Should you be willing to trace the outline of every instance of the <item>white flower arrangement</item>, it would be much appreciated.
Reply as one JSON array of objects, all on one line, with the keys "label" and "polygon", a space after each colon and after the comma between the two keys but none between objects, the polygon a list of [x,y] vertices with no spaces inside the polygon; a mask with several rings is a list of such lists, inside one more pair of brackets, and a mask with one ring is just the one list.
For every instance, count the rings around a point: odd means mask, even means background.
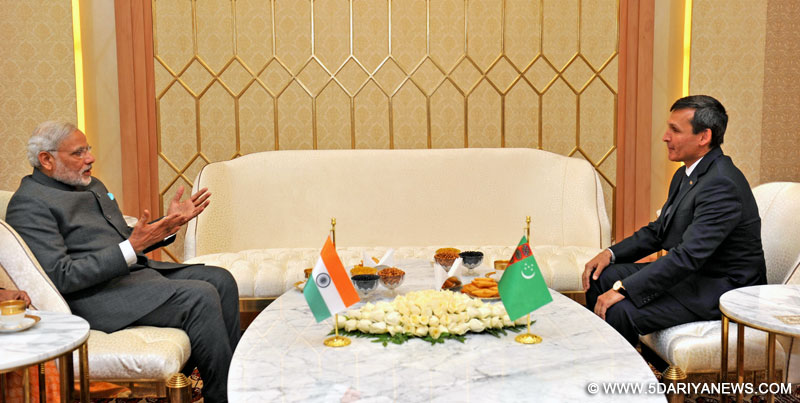
[{"label": "white flower arrangement", "polygon": [[411,292],[397,297],[391,302],[382,301],[374,304],[368,303],[359,309],[346,311],[344,320],[337,321],[339,328],[351,334],[359,336],[358,332],[369,335],[378,335],[375,340],[385,345],[389,342],[400,344],[410,337],[421,337],[433,343],[440,342],[442,337],[453,338],[463,341],[463,335],[469,332],[479,333],[486,332],[496,335],[500,333],[505,334],[505,329],[516,331],[527,323],[525,316],[515,321],[511,321],[502,303],[488,304],[462,293],[456,293],[445,290],[425,290]]}]

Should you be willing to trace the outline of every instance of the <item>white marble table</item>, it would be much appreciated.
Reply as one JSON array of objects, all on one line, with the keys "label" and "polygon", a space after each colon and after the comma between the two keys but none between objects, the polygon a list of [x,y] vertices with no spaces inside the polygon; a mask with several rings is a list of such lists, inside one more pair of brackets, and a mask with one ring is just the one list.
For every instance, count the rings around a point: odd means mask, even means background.
[{"label": "white marble table", "polygon": [[[514,342],[515,332],[501,338],[483,334],[468,334],[465,344],[450,340],[434,346],[415,338],[405,344],[384,346],[362,338],[352,338],[352,345],[341,348],[330,348],[322,345],[332,328],[332,320],[316,323],[301,293],[290,289],[259,315],[244,334],[234,354],[229,374],[228,393],[231,402],[268,401],[359,401],[374,402],[461,401],[539,401],[543,402],[588,401],[665,401],[664,395],[587,393],[588,383],[621,382],[646,386],[656,384],[657,380],[644,360],[616,331],[592,313],[570,299],[551,290],[554,302],[532,313],[532,332],[541,336],[544,342],[536,345],[522,345]],[[416,261],[397,264],[407,272],[405,282],[396,290],[399,294],[431,287],[432,275],[429,262]],[[394,294],[382,287],[369,300],[388,299]]]},{"label": "white marble table", "polygon": [[[86,342],[89,336],[89,323],[76,315],[42,311],[29,311],[28,314],[38,316],[42,319],[33,327],[24,331],[13,333],[0,333],[0,373],[4,373],[34,365],[40,364],[58,357],[61,383],[61,401],[71,401],[71,392],[73,388],[72,352],[80,348],[80,361],[82,369],[80,376],[81,388],[81,402],[88,402],[88,380],[85,376],[88,372],[88,360],[86,356]],[[23,371],[23,384],[25,388],[30,388],[27,379],[27,371]]]},{"label": "white marble table", "polygon": [[[737,381],[741,384],[744,380],[744,330],[746,326],[758,329],[768,333],[767,344],[767,358],[768,382],[775,382],[775,348],[776,334],[792,337],[800,337],[800,293],[800,285],[762,285],[735,289],[727,292],[720,297],[719,307],[722,314],[721,366],[720,375],[723,383],[727,377],[728,349],[728,340],[729,320],[738,323],[737,354]],[[774,396],[770,395],[767,399],[771,402]],[[742,398],[741,393],[737,398],[739,402]]]}]

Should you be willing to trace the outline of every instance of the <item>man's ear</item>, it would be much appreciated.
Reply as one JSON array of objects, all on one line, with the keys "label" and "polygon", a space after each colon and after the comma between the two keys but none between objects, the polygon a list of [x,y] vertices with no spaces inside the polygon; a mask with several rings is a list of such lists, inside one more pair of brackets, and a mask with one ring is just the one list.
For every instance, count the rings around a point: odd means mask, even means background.
[{"label": "man's ear", "polygon": [[701,147],[705,147],[709,145],[711,143],[712,135],[710,128],[707,128],[697,135],[700,136],[699,140],[699,144]]},{"label": "man's ear", "polygon": [[38,155],[38,159],[41,165],[42,169],[47,172],[52,172],[55,168],[55,163],[54,156],[48,152],[42,150]]}]

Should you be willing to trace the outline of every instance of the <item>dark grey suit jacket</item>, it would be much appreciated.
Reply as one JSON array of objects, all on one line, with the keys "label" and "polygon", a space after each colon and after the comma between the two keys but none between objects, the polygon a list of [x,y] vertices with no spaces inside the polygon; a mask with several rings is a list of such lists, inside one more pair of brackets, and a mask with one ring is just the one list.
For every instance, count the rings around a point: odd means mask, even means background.
[{"label": "dark grey suit jacket", "polygon": [[[658,219],[612,247],[617,263],[633,262],[662,249],[669,250],[667,254],[622,281],[628,295],[635,306],[640,307],[666,292],[673,296],[685,307],[703,318],[717,319],[721,316],[718,306],[719,297],[727,291],[739,287],[766,283],[766,270],[761,238],[761,221],[753,194],[745,177],[719,147],[708,152],[691,173],[688,190],[678,197],[678,187],[687,167],[678,168],[670,184],[669,196]],[[665,212],[671,203],[675,203],[672,213],[667,216]]]},{"label": "dark grey suit jacket", "polygon": [[6,220],[22,237],[52,281],[68,303],[73,313],[86,319],[94,329],[110,332],[124,328],[165,302],[176,291],[170,281],[153,269],[174,269],[188,266],[151,260],[139,254],[137,263],[129,268],[118,245],[128,238],[132,230],[125,222],[116,201],[112,199],[106,187],[95,177],[87,187],[75,187],[56,181],[34,168],[33,174],[23,178],[20,186],[9,202]]}]

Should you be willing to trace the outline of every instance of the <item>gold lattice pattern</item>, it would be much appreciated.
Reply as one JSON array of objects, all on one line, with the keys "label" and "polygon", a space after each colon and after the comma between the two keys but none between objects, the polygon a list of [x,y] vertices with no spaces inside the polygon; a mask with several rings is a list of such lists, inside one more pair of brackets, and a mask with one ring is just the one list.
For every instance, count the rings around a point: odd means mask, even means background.
[{"label": "gold lattice pattern", "polygon": [[[199,169],[209,162],[229,159],[253,152],[283,149],[531,147],[588,160],[602,177],[608,212],[613,215],[616,175],[616,130],[619,11],[618,0],[482,0],[262,0],[152,1],[159,145],[159,181],[162,207],[180,185],[190,186]],[[175,259],[183,242],[167,252]]]}]

